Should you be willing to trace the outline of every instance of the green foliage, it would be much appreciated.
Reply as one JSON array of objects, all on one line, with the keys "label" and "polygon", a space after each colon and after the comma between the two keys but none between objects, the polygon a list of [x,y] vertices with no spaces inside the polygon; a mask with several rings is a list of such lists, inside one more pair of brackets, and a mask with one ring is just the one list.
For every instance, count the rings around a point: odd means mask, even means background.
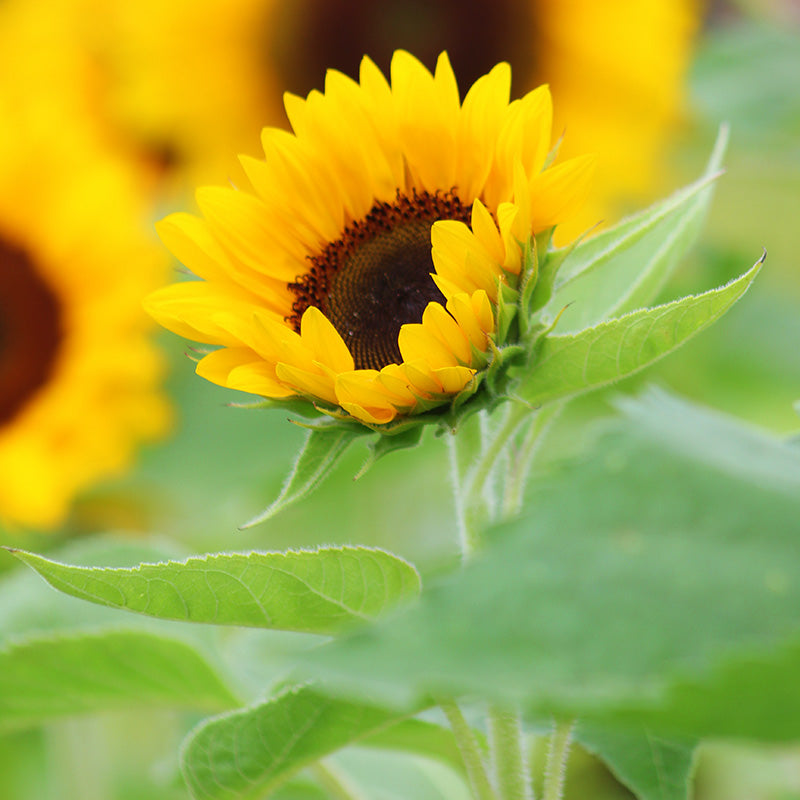
[{"label": "green foliage", "polygon": [[148,633],[118,630],[102,632],[43,636],[19,641],[0,650],[0,729],[29,726],[60,716],[117,709],[150,707],[185,708],[210,711],[228,708],[236,704],[236,700],[217,673],[196,649],[182,641]]},{"label": "green foliage", "polygon": [[15,555],[38,572],[54,587],[67,594],[96,603],[165,619],[228,625],[248,626],[331,635],[347,625],[372,619],[392,604],[414,596],[419,592],[420,580],[415,568],[403,560],[384,551],[362,547],[341,547],[281,553],[218,554],[158,564],[141,564],[133,568],[95,568],[70,566],[17,550]]},{"label": "green foliage", "polygon": [[620,730],[584,725],[579,727],[576,736],[580,743],[603,760],[621,782],[625,785],[641,800],[685,800],[690,794],[690,781],[694,766],[695,741],[663,738],[644,728],[640,730]]},{"label": "green foliage", "polygon": [[200,726],[185,743],[182,756],[183,771],[194,798],[200,800],[263,797],[303,767],[347,745],[364,738],[400,720],[403,715],[360,702],[350,702],[325,696],[308,687],[289,689],[259,705],[213,718]]},{"label": "green foliage", "polygon": [[[792,677],[798,668],[800,567],[795,556],[800,526],[800,453],[779,440],[655,394],[628,409],[628,419],[608,424],[585,458],[540,481],[528,497],[526,514],[490,532],[491,546],[481,558],[428,590],[414,608],[307,656],[307,668],[361,692],[371,688],[398,705],[429,692],[479,694],[523,705],[536,715],[553,712],[618,724],[645,724],[660,735],[670,731],[691,736],[800,737],[800,710]],[[768,464],[780,465],[781,484],[770,484]],[[776,725],[775,708],[782,708],[782,724]],[[731,697],[736,697],[737,714],[730,715]]]},{"label": "green foliage", "polygon": [[[3,559],[18,568],[0,577],[0,642],[16,637],[45,632],[87,630],[119,623],[121,617],[113,611],[44,589],[39,576],[29,569],[19,569],[20,564],[10,557]],[[174,546],[167,546],[164,542],[128,541],[112,536],[70,541],[66,546],[51,551],[51,557],[84,565],[95,564],[129,566],[145,560],[157,560],[180,556],[180,551]],[[146,623],[151,630],[154,626],[147,620],[131,620],[127,622]]]},{"label": "green foliage", "polygon": [[[795,556],[800,516],[800,451],[772,437],[661,394],[618,403],[623,415],[586,436],[582,457],[562,463],[550,452],[550,467],[522,500],[536,450],[566,399],[613,383],[660,359],[724,314],[746,291],[764,261],[722,287],[648,308],[695,238],[708,206],[726,142],[723,129],[704,175],[692,185],[616,226],[561,250],[550,249],[550,231],[526,244],[522,281],[503,287],[489,366],[451,404],[368,431],[332,407],[318,408],[291,472],[274,502],[249,525],[265,520],[311,493],[339,462],[355,438],[371,438],[362,472],[390,451],[417,446],[427,423],[448,434],[457,507],[430,521],[432,535],[457,518],[466,567],[433,580],[420,597],[420,576],[412,564],[383,550],[349,546],[303,551],[213,554],[176,561],[142,550],[139,566],[72,566],[68,563],[119,564],[116,558],[13,553],[57,589],[70,596],[57,614],[30,589],[30,575],[12,574],[0,583],[0,729],[14,730],[70,714],[137,707],[180,708],[221,714],[200,723],[184,742],[181,767],[194,799],[349,796],[337,783],[337,771],[353,754],[350,745],[436,760],[449,777],[423,796],[459,797],[465,790],[464,743],[472,742],[468,779],[487,796],[524,796],[527,780],[520,756],[549,719],[578,719],[576,738],[642,800],[682,800],[688,796],[696,740],[705,737],[800,739],[800,691],[794,678],[800,668],[800,567]],[[497,787],[481,772],[487,748],[466,720],[452,732],[415,715],[438,697],[450,720],[463,718],[454,699],[464,696],[511,710],[502,736],[489,737]],[[267,665],[266,651],[279,649],[276,630],[314,634],[293,650],[301,674],[284,675],[281,657]],[[241,709],[216,666],[240,659],[234,671],[258,702]],[[166,620],[254,628],[241,632],[196,626],[185,641],[165,635]],[[205,476],[190,505],[218,489],[216,472],[231,472],[237,455]],[[114,608],[137,612],[130,631],[106,628]],[[262,451],[258,438],[246,433],[240,443],[249,453]],[[380,499],[367,518],[382,522]],[[526,731],[517,729],[518,711],[525,712]],[[208,644],[218,649],[212,662],[205,659]],[[297,685],[306,673],[319,683]],[[544,796],[559,794],[550,782]],[[319,635],[341,637],[322,644]]]},{"label": "green foliage", "polygon": [[750,138],[763,147],[765,137],[774,142],[783,142],[784,146],[794,147],[800,126],[800,99],[794,88],[800,69],[800,52],[797,26],[780,27],[743,20],[712,31],[694,64],[692,85],[694,100],[711,118],[735,120],[736,135]]},{"label": "green foliage", "polygon": [[760,269],[763,258],[739,278],[722,287],[694,296],[689,296],[664,305],[640,310],[570,335],[552,335],[541,338],[531,365],[521,372],[521,380],[515,394],[530,405],[537,405],[589,391],[609,384],[635,373],[667,354],[720,317],[743,295]]},{"label": "green foliage", "polygon": [[287,478],[278,497],[261,513],[246,523],[243,527],[250,527],[266,520],[307,494],[321,482],[347,449],[357,434],[349,427],[333,427],[329,426],[310,431],[302,448],[298,454],[292,471]]},{"label": "green foliage", "polygon": [[644,306],[651,302],[665,283],[681,258],[695,241],[710,204],[714,182],[718,176],[728,137],[727,127],[722,127],[704,175],[695,182],[672,196],[594,236],[548,255],[561,265],[556,277],[553,296],[546,309],[553,317],[569,305],[563,317],[563,325],[570,330],[581,330],[618,314]]}]

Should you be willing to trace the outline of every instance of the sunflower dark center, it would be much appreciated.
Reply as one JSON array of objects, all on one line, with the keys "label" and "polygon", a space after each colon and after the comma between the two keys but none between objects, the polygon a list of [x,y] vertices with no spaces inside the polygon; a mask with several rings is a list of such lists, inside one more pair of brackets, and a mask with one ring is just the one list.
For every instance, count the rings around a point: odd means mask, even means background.
[{"label": "sunflower dark center", "polygon": [[470,210],[452,193],[414,193],[410,197],[399,195],[394,203],[377,203],[363,220],[350,224],[339,240],[328,245],[321,254],[311,259],[311,270],[288,286],[297,296],[290,321],[298,331],[302,315],[308,307],[315,306],[325,314],[345,341],[353,357],[357,369],[377,369],[402,360],[398,344],[398,335],[403,324],[420,322],[425,308],[430,301],[444,302],[444,298],[429,274],[434,271],[431,253],[431,228],[434,221],[444,219],[469,220]]},{"label": "sunflower dark center", "polygon": [[278,5],[277,16],[270,21],[267,54],[277,67],[281,85],[304,97],[311,89],[322,89],[326,70],[333,67],[357,79],[361,57],[368,54],[386,74],[394,51],[401,48],[410,51],[432,70],[440,51],[447,50],[461,87],[467,87],[501,61],[510,61],[516,77],[530,76],[534,70],[537,47],[531,43],[535,32],[535,2],[529,0],[433,0],[295,0]]},{"label": "sunflower dark center", "polygon": [[47,380],[53,367],[61,338],[61,315],[58,300],[39,274],[27,253],[0,237],[0,427],[13,419],[31,397]]}]

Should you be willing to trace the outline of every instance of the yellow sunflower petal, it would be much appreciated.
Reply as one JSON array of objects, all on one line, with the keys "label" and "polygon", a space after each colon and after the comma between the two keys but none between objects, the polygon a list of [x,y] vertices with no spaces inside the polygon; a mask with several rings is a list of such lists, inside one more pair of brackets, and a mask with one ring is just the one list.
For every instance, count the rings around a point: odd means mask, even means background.
[{"label": "yellow sunflower petal", "polygon": [[232,317],[249,318],[259,306],[235,287],[196,281],[188,281],[161,288],[150,294],[144,301],[144,309],[163,326],[185,338],[204,343],[220,345],[236,345],[240,343],[215,317],[222,308]]},{"label": "yellow sunflower petal", "polygon": [[468,338],[470,343],[480,351],[485,351],[487,346],[487,335],[493,331],[494,325],[494,319],[490,302],[487,295],[484,291],[480,290],[472,294],[462,293],[451,296],[447,302],[447,309]]},{"label": "yellow sunflower petal", "polygon": [[156,223],[155,227],[162,241],[178,260],[192,270],[197,276],[206,280],[216,280],[227,281],[231,280],[230,272],[232,268],[230,260],[208,229],[206,221],[190,214],[180,212],[172,214]]},{"label": "yellow sunflower petal", "polygon": [[[260,194],[271,201],[270,209],[272,213],[280,213],[278,203],[286,205],[286,198],[301,198],[303,214],[284,213],[281,218],[297,236],[308,236],[307,231],[313,231],[317,243],[335,238],[341,230],[344,220],[344,211],[338,199],[335,181],[318,157],[307,146],[303,141],[282,130],[267,127],[262,132],[262,144],[266,158],[255,185]],[[289,204],[288,211],[295,212],[293,206]]]},{"label": "yellow sunflower petal", "polygon": [[334,388],[334,383],[330,376],[303,369],[290,364],[279,362],[276,366],[276,374],[279,380],[299,393],[322,399],[334,405],[338,404]]},{"label": "yellow sunflower petal", "polygon": [[198,375],[218,385],[246,392],[274,398],[288,397],[295,394],[277,380],[274,367],[263,361],[255,352],[248,348],[224,348],[206,355],[197,365],[196,371]]},{"label": "yellow sunflower petal", "polygon": [[318,308],[312,306],[305,311],[301,321],[301,337],[304,343],[314,355],[316,360],[324,364],[335,372],[347,372],[354,369],[353,358],[340,335],[332,324]]},{"label": "yellow sunflower petal", "polygon": [[406,324],[402,326],[398,338],[400,351],[405,361],[422,361],[433,366],[455,366],[458,362],[452,351],[439,339],[431,328],[421,323],[415,324]]},{"label": "yellow sunflower petal", "polygon": [[453,356],[462,364],[469,364],[471,360],[471,354],[467,334],[462,330],[457,322],[445,309],[441,304],[434,302],[428,304],[423,314],[422,325],[432,333]]},{"label": "yellow sunflower petal", "polygon": [[410,385],[411,390],[417,393],[430,396],[438,395],[442,393],[442,386],[440,382],[435,379],[429,366],[423,361],[418,360],[412,362],[406,361],[402,366]]},{"label": "yellow sunflower petal", "polygon": [[292,364],[305,370],[314,371],[314,354],[303,341],[301,336],[283,322],[265,314],[256,312],[248,321],[247,329],[241,333],[241,338],[267,361],[275,365],[281,361]]},{"label": "yellow sunflower petal", "polygon": [[[588,193],[592,176],[596,165],[596,155],[586,155],[576,157],[555,166],[536,176],[530,182],[530,195],[534,200],[531,220],[534,230],[540,231],[555,225],[571,216],[584,202]],[[535,198],[547,198],[547,202],[536,203]]]},{"label": "yellow sunflower petal", "polygon": [[490,73],[479,78],[467,93],[462,107],[458,137],[458,162],[459,188],[466,198],[478,197],[483,190],[493,164],[497,135],[509,97],[511,82],[511,68],[506,62],[494,67]]},{"label": "yellow sunflower petal", "polygon": [[[267,224],[270,219],[269,211],[262,201],[252,195],[226,187],[203,187],[197,191],[197,202],[213,231],[216,238],[228,251],[231,257],[245,266],[255,282],[255,286],[264,285],[277,292],[286,295],[286,283],[293,280],[303,268],[300,245],[295,245],[296,259],[275,258],[276,226]],[[279,255],[285,252],[292,243],[284,239]]]},{"label": "yellow sunflower petal", "polygon": [[447,103],[448,98],[446,72],[442,70],[442,77],[437,85],[429,71],[415,58],[405,51],[397,51],[391,62],[392,90],[398,117],[398,129],[409,170],[422,188],[432,191],[455,184],[456,132],[457,116],[448,115],[453,110]]},{"label": "yellow sunflower petal", "polygon": [[456,394],[464,389],[474,376],[476,370],[461,366],[454,366],[452,367],[445,367],[434,370],[433,375],[440,384],[442,388],[442,392],[446,394]]},{"label": "yellow sunflower petal", "polygon": [[412,55],[400,50],[391,60],[391,85],[368,58],[361,61],[360,83],[335,70],[327,73],[324,91],[311,91],[305,99],[287,94],[284,102],[294,133],[267,128],[261,133],[266,160],[241,159],[257,196],[230,189],[203,189],[197,195],[205,222],[171,226],[170,234],[187,260],[198,260],[208,277],[208,290],[176,288],[172,294],[155,297],[154,310],[165,323],[200,340],[245,349],[248,362],[231,367],[230,356],[214,355],[207,368],[217,365],[216,378],[271,395],[292,392],[340,406],[370,425],[443,402],[470,383],[474,349],[485,351],[495,330],[494,308],[501,282],[516,283],[525,244],[538,226],[558,221],[578,202],[586,172],[578,160],[542,170],[550,144],[553,111],[548,89],[544,86],[509,104],[510,70],[500,64],[468,90],[463,106],[448,58],[442,53],[432,74]]},{"label": "yellow sunflower petal", "polygon": [[427,397],[419,388],[412,392],[412,386],[404,365],[390,364],[380,370],[376,379],[383,387],[390,396],[397,398],[396,406],[413,408],[416,403],[416,396]]},{"label": "yellow sunflower petal", "polygon": [[471,227],[476,239],[481,242],[490,257],[496,262],[502,262],[505,257],[505,247],[500,233],[489,211],[480,200],[475,200],[472,210],[471,219]]},{"label": "yellow sunflower petal", "polygon": [[[397,398],[390,395],[378,379],[379,373],[374,370],[358,370],[339,375],[336,380],[335,390],[339,404],[347,410],[349,406],[356,406],[362,411],[370,414],[372,423],[381,419],[385,422],[393,419],[404,404],[397,403]],[[414,404],[413,400],[405,405],[404,411],[408,411]]]},{"label": "yellow sunflower petal", "polygon": [[540,86],[521,99],[511,103],[505,111],[502,125],[497,139],[495,161],[485,189],[485,196],[489,206],[496,207],[503,198],[507,198],[512,190],[514,164],[519,161],[529,179],[540,172],[551,146],[552,102],[548,86]]},{"label": "yellow sunflower petal", "polygon": [[[207,186],[197,190],[197,202],[211,226],[215,243],[222,244],[231,255],[225,259],[229,265],[232,258],[236,258],[257,276],[267,276],[285,283],[292,280],[304,267],[303,261],[307,251],[302,243],[281,225],[275,225],[268,205],[262,200],[252,195],[222,186]],[[243,156],[242,164],[263,163]]]},{"label": "yellow sunflower petal", "polygon": [[392,421],[398,415],[398,411],[393,408],[365,408],[357,404],[345,402],[340,405],[346,411],[353,417],[358,420],[369,424],[378,425],[385,424]]},{"label": "yellow sunflower petal", "polygon": [[432,257],[437,273],[447,280],[460,286],[461,290],[470,292],[480,288],[496,298],[498,280],[501,276],[501,271],[497,261],[493,259],[485,246],[465,224],[454,220],[442,220],[434,223],[431,233],[432,249]]}]

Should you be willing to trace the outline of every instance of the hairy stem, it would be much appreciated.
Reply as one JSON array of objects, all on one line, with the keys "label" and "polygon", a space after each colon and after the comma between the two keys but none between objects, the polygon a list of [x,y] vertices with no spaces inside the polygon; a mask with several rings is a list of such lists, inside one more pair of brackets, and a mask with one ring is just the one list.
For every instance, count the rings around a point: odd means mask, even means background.
[{"label": "hairy stem", "polygon": [[503,502],[503,511],[505,517],[518,513],[521,509],[525,487],[534,455],[544,435],[563,407],[563,404],[553,403],[538,411],[533,418],[523,439],[516,451],[513,463],[506,480]]},{"label": "hairy stem", "polygon": [[456,435],[449,435],[447,438],[450,467],[450,473],[459,541],[459,547],[463,563],[469,559],[479,543],[475,540],[476,531],[467,524],[463,480],[459,466],[458,441]]},{"label": "hairy stem", "polygon": [[564,787],[566,767],[573,726],[573,720],[557,722],[551,736],[544,779],[543,800],[562,800]]},{"label": "hairy stem", "polygon": [[476,800],[499,800],[491,786],[477,739],[454,701],[440,698],[437,702],[444,712],[449,722],[461,754],[466,770],[468,778]]},{"label": "hairy stem", "polygon": [[519,713],[493,707],[490,711],[489,720],[489,736],[495,781],[501,800],[532,800],[532,790],[524,743],[524,736]]}]

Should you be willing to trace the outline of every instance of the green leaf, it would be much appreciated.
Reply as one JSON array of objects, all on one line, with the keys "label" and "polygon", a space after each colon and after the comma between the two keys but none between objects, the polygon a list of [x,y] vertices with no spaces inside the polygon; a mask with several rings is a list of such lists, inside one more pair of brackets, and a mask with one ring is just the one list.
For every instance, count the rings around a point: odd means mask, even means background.
[{"label": "green leaf", "polygon": [[[119,622],[119,615],[110,609],[90,605],[43,589],[39,576],[1,552],[0,557],[13,566],[12,570],[0,577],[0,642],[14,636],[68,629],[72,631],[101,626],[114,625]],[[129,566],[144,560],[156,560],[183,556],[177,546],[156,541],[121,539],[110,536],[70,540],[66,545],[51,552],[52,557],[86,565],[102,564],[118,566]],[[140,620],[152,628],[153,622],[149,620]]]},{"label": "green leaf", "polygon": [[516,372],[522,379],[514,393],[530,405],[540,405],[554,400],[579,394],[607,385],[637,372],[672,351],[725,313],[744,293],[759,271],[763,260],[763,256],[749,271],[726,285],[695,296],[691,295],[664,305],[637,311],[570,335],[550,335],[541,339],[530,366]]},{"label": "green leaf", "polygon": [[61,716],[115,709],[137,709],[145,707],[184,708],[215,711],[236,705],[237,700],[199,652],[184,642],[143,632],[125,631],[110,631],[99,633],[64,634],[26,639],[0,649],[0,729],[33,725]]},{"label": "green leaf", "polygon": [[589,725],[579,725],[575,735],[577,740],[606,763],[617,778],[641,800],[687,800],[690,794],[690,781],[694,766],[694,756],[696,744],[693,740],[667,739],[659,736],[644,728],[637,731],[624,731]]},{"label": "green leaf", "polygon": [[334,547],[308,551],[290,551],[283,553],[214,554],[181,561],[139,565],[132,568],[96,568],[65,565],[25,551],[14,551],[15,555],[45,578],[53,587],[67,594],[96,603],[165,619],[331,634],[349,624],[371,620],[392,604],[416,595],[420,588],[420,578],[414,567],[402,559],[382,550],[363,547]]},{"label": "green leaf", "polygon": [[431,722],[413,718],[408,718],[381,730],[360,741],[359,745],[374,748],[380,748],[417,754],[446,763],[457,772],[464,773],[464,764],[457,744],[451,730]]},{"label": "green leaf", "polygon": [[615,315],[649,304],[659,292],[681,258],[693,244],[702,225],[711,199],[713,184],[718,175],[727,140],[727,128],[722,127],[706,170],[699,180],[665,200],[578,244],[566,259],[556,279],[554,294],[547,307],[550,316],[554,317],[568,305],[561,324],[568,330],[580,330]]},{"label": "green leaf", "polygon": [[327,428],[310,430],[305,442],[297,457],[292,471],[287,478],[278,497],[262,512],[244,524],[241,528],[247,528],[265,521],[310,492],[324,480],[351,443],[358,433],[348,428],[334,425]]},{"label": "green leaf", "polygon": [[603,436],[590,437],[585,457],[540,480],[529,493],[525,515],[487,532],[487,549],[464,568],[428,588],[417,605],[299,658],[308,670],[356,696],[365,691],[399,705],[432,694],[469,694],[524,706],[534,717],[552,714],[690,737],[732,736],[770,740],[800,738],[800,558],[800,453],[782,440],[681,402],[656,395],[626,406],[624,419],[605,423]]},{"label": "green leaf", "polygon": [[348,745],[363,739],[400,720],[403,716],[373,705],[329,698],[308,687],[288,690],[260,705],[225,714],[204,722],[189,735],[182,749],[182,768],[193,797],[199,800],[264,797],[303,767]]}]

